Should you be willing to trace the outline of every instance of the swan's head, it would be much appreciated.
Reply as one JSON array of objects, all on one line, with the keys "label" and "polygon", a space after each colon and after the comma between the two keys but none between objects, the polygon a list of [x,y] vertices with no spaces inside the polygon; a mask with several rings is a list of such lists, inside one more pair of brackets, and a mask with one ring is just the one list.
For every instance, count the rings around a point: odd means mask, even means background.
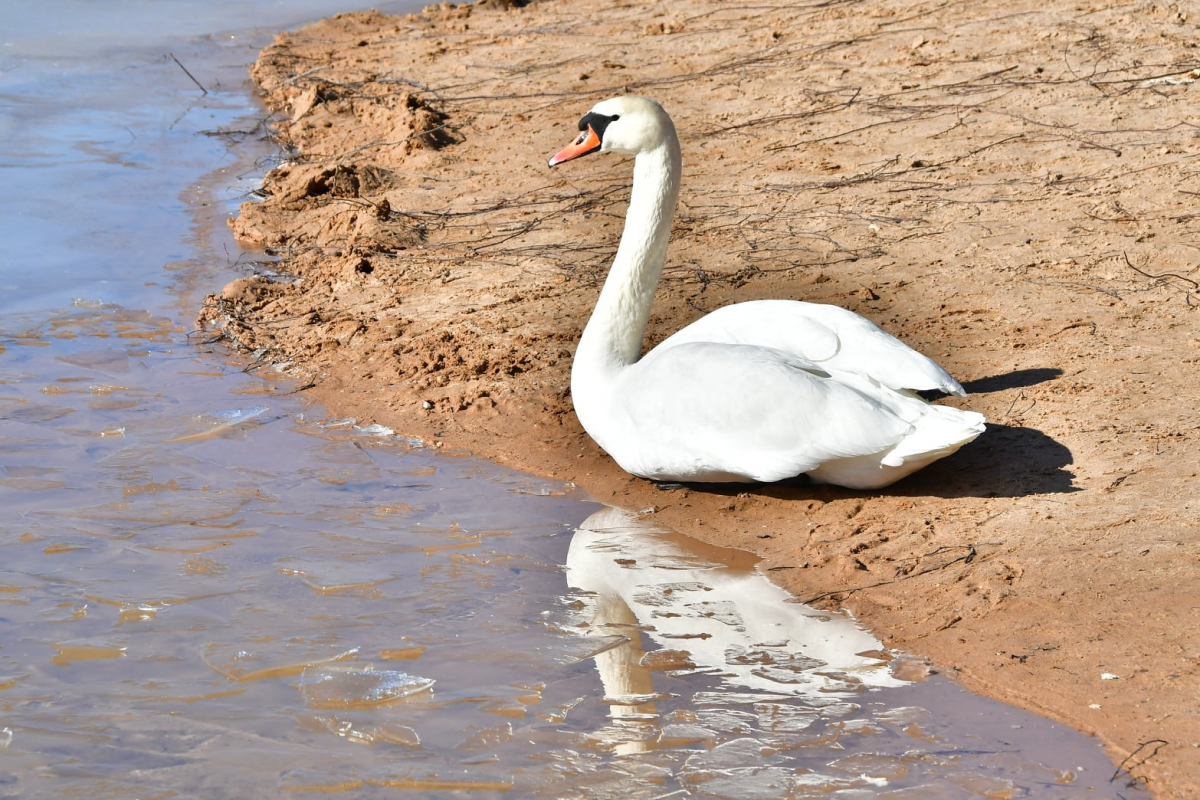
[{"label": "swan's head", "polygon": [[575,141],[554,155],[548,162],[550,167],[594,152],[621,152],[635,155],[655,149],[675,136],[674,126],[665,110],[656,101],[643,97],[629,95],[608,99],[597,104],[580,119],[578,126],[581,132]]}]

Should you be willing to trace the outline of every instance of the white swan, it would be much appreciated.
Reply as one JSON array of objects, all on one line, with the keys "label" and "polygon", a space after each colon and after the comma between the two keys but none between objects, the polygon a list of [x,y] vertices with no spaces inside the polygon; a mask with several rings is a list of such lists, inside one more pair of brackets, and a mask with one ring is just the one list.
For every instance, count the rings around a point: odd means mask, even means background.
[{"label": "white swan", "polygon": [[962,387],[937,364],[854,313],[834,306],[782,300],[754,301],[721,308],[686,327],[641,358],[643,336],[662,269],[679,191],[681,156],[674,125],[658,102],[628,95],[600,102],[579,121],[580,137],[549,159],[550,167],[597,151],[635,154],[633,187],[624,229],[612,267],[579,344],[572,369],[571,390],[577,416],[585,430],[625,471],[653,480],[771,482],[806,473],[814,480],[863,490],[885,486],[960,448],[985,430],[982,414],[925,403],[915,391],[935,389],[965,397]]}]

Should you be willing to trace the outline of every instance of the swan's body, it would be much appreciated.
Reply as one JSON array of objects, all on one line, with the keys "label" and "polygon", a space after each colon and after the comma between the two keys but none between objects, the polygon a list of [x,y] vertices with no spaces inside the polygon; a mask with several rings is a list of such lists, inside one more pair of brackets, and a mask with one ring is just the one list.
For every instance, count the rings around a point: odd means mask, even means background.
[{"label": "swan's body", "polygon": [[598,104],[580,123],[581,137],[550,160],[552,165],[600,150],[635,154],[633,189],[622,238],[608,277],[578,347],[572,369],[571,391],[577,415],[586,432],[628,472],[654,480],[771,482],[806,473],[815,480],[860,489],[883,487],[960,448],[984,431],[983,415],[924,402],[915,391],[932,389],[965,396],[962,387],[938,365],[858,315],[835,306],[780,300],[748,302],[722,308],[685,327],[641,358],[643,336],[664,261],[678,193],[681,157],[674,125],[660,105],[643,97],[619,97]]}]

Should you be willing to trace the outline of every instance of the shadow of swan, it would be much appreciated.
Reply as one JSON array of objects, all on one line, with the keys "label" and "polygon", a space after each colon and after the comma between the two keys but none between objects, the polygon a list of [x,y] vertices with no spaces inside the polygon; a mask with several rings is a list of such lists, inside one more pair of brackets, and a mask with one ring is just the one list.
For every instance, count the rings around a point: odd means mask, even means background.
[{"label": "shadow of swan", "polygon": [[1035,494],[1060,494],[1081,491],[1073,482],[1075,474],[1065,468],[1074,463],[1070,449],[1037,429],[989,423],[984,434],[950,458],[937,463],[899,484],[903,494],[934,494],[944,497],[1019,497]]},{"label": "shadow of swan", "polygon": [[[932,494],[944,497],[1016,497],[1034,494],[1053,494],[1080,491],[1073,483],[1075,475],[1065,468],[1073,463],[1073,455],[1068,448],[1044,433],[1032,428],[988,423],[984,434],[949,458],[935,463],[898,484],[898,494]],[[1031,368],[980,378],[963,385],[968,394],[983,394],[1027,387],[1059,378],[1064,372],[1056,368]]]},{"label": "shadow of swan", "polygon": [[1011,389],[1023,388],[1056,379],[1064,373],[1061,369],[1053,368],[1032,368],[980,378],[963,384],[963,388],[969,394],[983,394]]}]

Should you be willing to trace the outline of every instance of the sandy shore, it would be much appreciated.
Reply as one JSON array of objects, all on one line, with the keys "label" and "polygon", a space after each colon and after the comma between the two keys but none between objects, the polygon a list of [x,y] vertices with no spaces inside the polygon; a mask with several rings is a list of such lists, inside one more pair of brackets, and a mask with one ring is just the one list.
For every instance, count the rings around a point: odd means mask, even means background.
[{"label": "sandy shore", "polygon": [[[509,9],[504,3],[432,8],[419,17],[345,14],[278,38],[252,70],[293,158],[267,175],[261,202],[247,203],[233,226],[241,238],[279,256],[295,281],[248,276],[207,299],[202,324],[267,366],[283,364],[333,411],[578,485],[599,499],[632,509],[654,508],[657,524],[762,555],[770,576],[802,599],[849,608],[893,646],[928,656],[972,689],[1025,706],[1100,736],[1125,771],[1163,797],[1200,797],[1200,411],[1200,211],[1199,23],[1172,6],[1019,1],[992,7],[903,0],[747,7],[697,0],[650,6],[577,0]],[[673,113],[684,143],[684,187],[666,274],[651,322],[648,346],[709,310],[737,300],[776,297],[835,303],[859,312],[942,363],[972,394],[952,403],[987,414],[989,431],[958,454],[883,492],[863,494],[805,484],[662,490],[622,473],[578,428],[567,391],[570,358],[620,233],[632,164],[619,156],[596,156],[549,171],[544,160],[574,136],[576,120],[596,101],[625,91],[656,97]]]}]

